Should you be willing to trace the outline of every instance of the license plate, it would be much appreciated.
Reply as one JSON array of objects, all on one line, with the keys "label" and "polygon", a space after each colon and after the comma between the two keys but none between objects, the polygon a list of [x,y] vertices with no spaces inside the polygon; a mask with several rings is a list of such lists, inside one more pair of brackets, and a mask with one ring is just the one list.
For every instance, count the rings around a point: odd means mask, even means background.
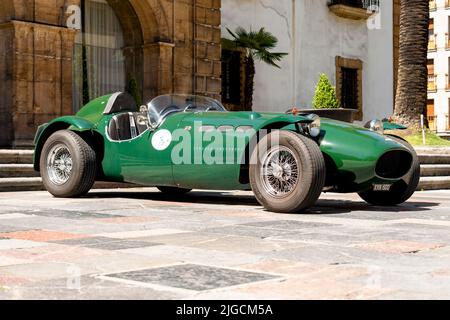
[{"label": "license plate", "polygon": [[373,189],[373,191],[377,191],[386,192],[390,191],[392,184],[374,184]]}]

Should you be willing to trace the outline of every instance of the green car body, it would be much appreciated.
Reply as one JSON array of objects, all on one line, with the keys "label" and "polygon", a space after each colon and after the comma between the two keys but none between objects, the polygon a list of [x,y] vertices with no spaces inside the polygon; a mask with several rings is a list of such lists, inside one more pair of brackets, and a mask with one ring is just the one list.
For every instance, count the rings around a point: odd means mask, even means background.
[{"label": "green car body", "polygon": [[[59,118],[38,128],[35,141],[35,170],[41,171],[40,157],[45,143],[50,136],[60,130],[70,130],[93,141],[98,163],[96,180],[126,182],[149,186],[175,187],[189,189],[234,190],[251,190],[247,163],[243,160],[252,147],[251,141],[257,138],[256,132],[263,130],[270,132],[274,130],[297,132],[301,126],[307,126],[313,121],[306,115],[259,112],[219,112],[215,111],[191,112],[178,112],[170,115],[156,127],[150,127],[132,139],[121,141],[113,141],[108,135],[108,127],[115,116],[128,110],[105,114],[105,109],[114,96],[108,95],[93,100],[80,110],[76,115]],[[411,149],[396,138],[382,134],[351,124],[328,119],[321,119],[320,134],[310,138],[318,144],[326,165],[326,179],[325,186],[328,190],[338,192],[363,192],[371,189],[374,185],[395,184],[401,177],[381,177],[377,172],[377,164],[382,156],[394,151],[407,155],[412,153]],[[224,145],[215,152],[229,151],[232,147],[232,155],[235,161],[231,163],[205,163],[205,159],[179,164],[172,163],[172,153],[181,140],[173,139],[165,150],[156,150],[152,142],[153,136],[163,129],[173,133],[177,130],[185,131],[194,136],[198,130],[198,122],[204,128],[227,128],[222,131]],[[191,158],[206,151],[213,139],[206,139],[201,146],[191,146]],[[229,147],[224,143],[231,140],[238,141],[237,146]],[[253,135],[241,134],[246,130],[252,131]]]}]

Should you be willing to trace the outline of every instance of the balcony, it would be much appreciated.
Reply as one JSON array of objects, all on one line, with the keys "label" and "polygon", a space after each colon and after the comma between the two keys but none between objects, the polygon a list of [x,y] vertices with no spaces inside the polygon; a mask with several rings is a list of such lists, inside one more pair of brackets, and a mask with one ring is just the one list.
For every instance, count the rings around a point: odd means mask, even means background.
[{"label": "balcony", "polygon": [[379,0],[330,0],[328,5],[330,10],[336,15],[343,18],[355,20],[366,20],[374,14],[379,11]]},{"label": "balcony", "polygon": [[437,90],[437,75],[428,75],[428,84],[427,86],[428,92],[436,92]]},{"label": "balcony", "polygon": [[449,115],[447,114],[441,114],[437,115],[427,115],[426,118],[426,127],[431,131],[438,133],[449,133],[450,131]]},{"label": "balcony", "polygon": [[437,116],[435,115],[429,115],[425,118],[427,118],[427,125],[429,130],[435,132],[437,132]]},{"label": "balcony", "polygon": [[436,38],[437,40],[437,35],[435,34],[436,35],[432,35],[429,37],[428,46],[428,50],[429,52],[433,52],[437,50],[437,43]]},{"label": "balcony", "polygon": [[[438,9],[437,8],[436,0],[430,0],[429,3],[429,9],[430,11],[434,11]],[[450,0],[446,0],[446,2],[450,1]]]}]

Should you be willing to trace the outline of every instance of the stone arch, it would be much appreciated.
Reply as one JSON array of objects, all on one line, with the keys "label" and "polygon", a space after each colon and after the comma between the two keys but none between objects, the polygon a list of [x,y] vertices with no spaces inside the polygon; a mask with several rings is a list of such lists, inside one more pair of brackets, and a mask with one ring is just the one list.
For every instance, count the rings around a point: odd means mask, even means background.
[{"label": "stone arch", "polygon": [[[137,80],[140,85],[144,100],[148,99],[160,93],[167,90],[167,84],[162,85],[159,76],[159,70],[162,56],[158,44],[162,42],[166,43],[171,42],[169,26],[166,13],[159,0],[107,0],[108,4],[113,8],[121,24],[124,34],[125,46],[124,50],[126,67],[128,77],[132,76]],[[165,54],[164,56],[167,60],[172,59]],[[163,63],[167,64],[168,60]],[[161,86],[165,88],[161,90]]]},{"label": "stone arch", "polygon": [[161,4],[160,0],[128,0],[133,7],[139,19],[142,28],[143,34],[144,43],[151,43],[161,41],[167,41],[171,38],[170,35],[169,25],[166,12]]}]

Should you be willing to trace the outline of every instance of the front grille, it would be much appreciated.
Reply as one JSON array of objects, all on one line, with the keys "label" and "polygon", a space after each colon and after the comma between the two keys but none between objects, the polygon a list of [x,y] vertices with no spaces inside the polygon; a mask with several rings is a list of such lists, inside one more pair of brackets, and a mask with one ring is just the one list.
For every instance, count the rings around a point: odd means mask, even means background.
[{"label": "front grille", "polygon": [[397,151],[390,151],[384,154],[378,161],[376,167],[376,175],[382,178],[395,179],[400,178],[407,174],[411,168],[413,157],[409,152],[396,150]]}]

